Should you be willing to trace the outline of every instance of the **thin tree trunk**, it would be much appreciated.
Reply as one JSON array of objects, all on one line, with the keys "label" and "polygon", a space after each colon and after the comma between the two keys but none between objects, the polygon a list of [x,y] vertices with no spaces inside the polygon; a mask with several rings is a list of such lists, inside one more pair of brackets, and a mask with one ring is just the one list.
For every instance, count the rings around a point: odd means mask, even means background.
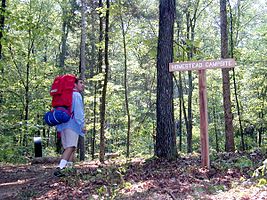
[{"label": "thin tree trunk", "polygon": [[[238,116],[239,126],[239,132],[241,136],[241,148],[244,152],[245,148],[245,144],[243,128],[242,124],[240,108],[238,97],[237,90],[237,86],[236,79],[235,70],[234,68],[232,69],[233,73],[234,91],[236,103]],[[231,56],[229,57],[233,58],[234,56],[234,49],[233,32],[233,19],[232,10],[229,2],[230,12],[230,54]],[[238,7],[241,6],[239,5],[240,1],[238,1]],[[239,17],[238,18],[239,20]]]},{"label": "thin tree trunk", "polygon": [[215,138],[215,142],[216,152],[219,152],[220,151],[219,146],[218,135],[217,124],[216,109],[215,104],[216,106],[215,102],[216,102],[214,98],[212,98],[213,103],[211,104],[213,105],[212,108],[213,120],[214,126]]},{"label": "thin tree trunk", "polygon": [[93,122],[93,127],[91,141],[91,156],[93,160],[95,157],[95,141],[96,131],[97,115],[97,110],[96,112],[97,104],[97,82],[95,82],[94,85],[94,96],[93,111],[93,117],[94,115]]},{"label": "thin tree trunk", "polygon": [[97,51],[96,42],[97,44],[95,37],[96,39],[96,34],[97,32],[96,27],[97,21],[96,16],[97,4],[95,0],[90,0],[90,7],[96,12],[92,12],[89,19],[90,19],[89,23],[91,26],[91,30],[88,32],[91,32],[87,35],[89,35],[89,40],[91,51],[90,50],[89,61],[89,77],[93,77],[95,74],[94,68],[97,64],[96,65],[97,55]]},{"label": "thin tree trunk", "polygon": [[[175,82],[177,86],[179,89],[179,122],[178,126],[179,126],[178,130],[179,140],[179,151],[182,151],[182,115],[184,106],[183,105],[183,92],[182,81],[181,72],[179,72],[179,85],[178,83],[175,76],[174,77]],[[185,119],[187,119],[185,110],[184,109]]]},{"label": "thin tree trunk", "polygon": [[26,80],[24,84],[25,90],[25,118],[24,116],[25,124],[25,134],[23,138],[23,144],[26,146],[28,146],[28,134],[29,132],[28,127],[29,113],[30,95],[30,91],[29,93],[30,85],[30,75],[31,71],[30,70],[31,66],[30,61],[32,51],[33,53],[34,43],[34,39],[32,36],[32,30],[28,30],[29,35],[28,48],[27,56],[26,73]]},{"label": "thin tree trunk", "polygon": [[80,55],[80,69],[79,67],[80,77],[83,79],[85,79],[86,63],[86,51],[86,18],[85,13],[86,7],[85,0],[81,0],[81,38]]},{"label": "thin tree trunk", "polygon": [[69,23],[70,13],[68,13],[66,6],[63,2],[63,5],[61,5],[62,13],[62,28],[61,45],[59,59],[59,63],[58,63],[60,67],[64,68],[65,66],[65,61],[67,49],[67,41],[69,30]]},{"label": "thin tree trunk", "polygon": [[102,163],[104,162],[105,150],[105,122],[106,104],[106,100],[107,84],[108,80],[109,64],[108,56],[109,34],[109,12],[110,4],[109,0],[107,0],[106,3],[107,9],[106,11],[105,28],[105,66],[104,81],[102,93],[102,98],[100,110],[100,154],[99,159],[100,157],[100,162]]},{"label": "thin tree trunk", "polygon": [[234,89],[235,98],[236,102],[237,110],[238,118],[239,126],[239,130],[241,137],[241,150],[243,150],[244,152],[245,148],[245,141],[243,129],[241,117],[241,115],[239,101],[237,92],[237,88],[236,77],[234,68],[231,70],[233,71],[233,75]]},{"label": "thin tree trunk", "polygon": [[[101,112],[101,101],[102,103],[101,94],[101,80],[94,83],[94,105],[93,109],[94,111],[93,130],[92,138],[91,151],[91,155],[93,160],[95,157],[95,148],[97,127],[98,119],[97,114],[98,116],[97,108],[98,104],[97,103],[98,94],[100,96],[99,100],[100,104],[99,109]],[[99,0],[98,6],[99,8],[99,39],[98,43],[102,45],[103,39],[103,4],[102,0]],[[103,57],[103,49],[101,45],[99,48],[98,46],[98,57],[96,74],[101,73],[102,73]],[[99,117],[101,117],[101,115],[99,112]]]},{"label": "thin tree trunk", "polygon": [[[96,32],[97,32],[95,27],[97,23],[96,15],[97,17],[97,12],[92,12],[89,19],[90,19],[89,24],[91,24],[91,29],[89,35],[89,40],[91,49],[89,59],[90,57],[89,62],[88,64],[90,68],[89,69],[89,77],[92,77],[99,72],[99,68],[100,68],[97,63],[97,49],[96,42]],[[91,143],[89,152],[91,153],[91,158],[94,159],[95,157],[95,143],[96,129],[96,125],[98,117],[97,106],[98,106],[97,101],[98,87],[100,86],[100,82],[92,81],[93,88],[94,92],[94,97],[93,106],[92,111],[93,109],[93,123],[92,134],[89,134],[89,138],[88,138],[90,145]],[[97,9],[98,4],[95,0],[90,0],[90,5],[92,8],[92,10],[96,11]],[[93,67],[98,66],[95,68]]]},{"label": "thin tree trunk", "polygon": [[[187,122],[187,153],[191,153],[192,151],[192,95],[193,91],[192,76],[192,71],[188,71],[188,96],[187,111],[188,115]],[[186,15],[187,27],[187,40],[190,41],[190,30],[191,26],[190,21],[190,15],[189,10]],[[189,51],[187,53],[187,59],[190,60],[192,59],[191,48],[192,44],[189,44],[188,47]]]},{"label": "thin tree trunk", "polygon": [[[181,87],[181,99],[182,107],[184,118],[186,129],[188,135],[189,129],[189,124],[187,115],[185,103],[184,98],[184,94],[182,84],[182,76],[179,76],[179,80]],[[187,144],[188,146],[188,141]],[[187,138],[188,140],[188,137]]]},{"label": "thin tree trunk", "polygon": [[[260,123],[259,131],[258,144],[258,145],[260,148],[263,143],[264,145],[264,140],[263,142],[262,136],[263,136],[266,134],[264,133],[266,129],[265,126],[265,124],[264,123]],[[261,97],[262,95],[262,100],[261,107],[262,105],[261,112],[260,111],[259,116],[260,122],[264,122],[264,118],[265,102],[266,94],[262,94]]]},{"label": "thin tree trunk", "polygon": [[59,66],[63,68],[65,67],[65,59],[67,50],[67,46],[66,43],[67,45],[68,30],[68,26],[65,19],[64,21],[63,19],[62,30],[61,45],[61,50],[59,60]]},{"label": "thin tree trunk", "polygon": [[[28,59],[27,63],[28,61],[26,68],[26,75],[25,92],[25,119],[24,117],[25,123],[25,131],[23,139],[23,144],[24,146],[28,146],[28,128],[29,112],[29,104],[30,102],[29,97],[30,99],[29,92],[29,84],[30,68],[29,57],[30,57],[28,54]],[[28,53],[30,54],[29,51]]]},{"label": "thin tree trunk", "polygon": [[127,72],[128,74],[127,65],[127,53],[126,40],[126,36],[125,25],[123,20],[122,13],[120,13],[121,28],[122,32],[123,42],[124,62],[124,90],[125,102],[125,106],[127,118],[127,142],[126,146],[127,148],[126,153],[126,157],[129,157],[130,153],[130,140],[131,124],[131,120],[129,108],[128,95],[128,85]]},{"label": "thin tree trunk", "polygon": [[[4,29],[5,23],[5,15],[6,11],[5,13],[6,7],[6,0],[2,0],[2,2],[0,12],[0,41],[2,41]],[[2,58],[2,42],[0,42],[0,61]]]},{"label": "thin tree trunk", "polygon": [[[233,121],[233,117],[231,109],[230,90],[230,85],[229,70],[231,69],[222,69],[223,89],[223,103],[224,107],[225,127],[225,131],[226,143],[225,148],[226,146],[226,151],[231,152],[229,151],[233,152],[235,150],[234,137]],[[221,57],[224,58],[228,58],[228,44],[227,23],[227,19],[226,4],[226,0],[220,0],[220,6],[221,26]]]},{"label": "thin tree trunk", "polygon": [[[263,142],[262,138],[263,134],[263,131],[264,129],[261,125],[258,130],[258,147],[261,147]],[[261,114],[262,114],[261,112],[259,117],[260,117],[261,120]]]},{"label": "thin tree trunk", "polygon": [[[84,80],[85,78],[86,65],[85,60],[85,54],[86,36],[86,23],[85,9],[86,5],[85,4],[85,0],[81,0],[81,39],[80,56],[80,65],[79,70],[80,74],[80,78]],[[84,137],[80,136],[79,135],[79,140],[78,145],[79,149],[80,161],[83,161],[85,158],[85,150]]]},{"label": "thin tree trunk", "polygon": [[[195,5],[194,8],[192,20],[191,17],[190,13],[188,10],[187,17],[187,38],[189,42],[190,40],[188,55],[188,60],[192,60],[194,55],[194,51],[195,45],[194,47],[195,37],[195,31],[196,23],[198,16],[197,16],[200,0],[197,0],[194,5]],[[193,82],[192,71],[188,71],[188,78],[189,86],[188,84],[189,89],[188,96],[188,136],[187,140],[188,144],[187,152],[190,153],[192,152],[192,138],[193,132],[192,134],[193,124],[193,116],[192,107],[193,89]]]},{"label": "thin tree trunk", "polygon": [[[181,153],[182,149],[182,112],[183,114],[182,110],[183,96],[183,92],[182,81],[181,72],[179,72],[179,84],[177,84],[178,91],[179,95],[179,122],[178,126],[179,126],[178,130],[179,140],[179,150]],[[177,43],[179,44],[180,34],[181,30],[182,32],[181,23],[181,17],[178,12],[177,14],[176,12],[177,26],[177,36],[178,40]],[[178,52],[182,51],[184,50],[180,50],[180,46],[178,45]],[[176,82],[178,81],[176,80],[175,80]],[[174,77],[175,79],[175,76]]]}]

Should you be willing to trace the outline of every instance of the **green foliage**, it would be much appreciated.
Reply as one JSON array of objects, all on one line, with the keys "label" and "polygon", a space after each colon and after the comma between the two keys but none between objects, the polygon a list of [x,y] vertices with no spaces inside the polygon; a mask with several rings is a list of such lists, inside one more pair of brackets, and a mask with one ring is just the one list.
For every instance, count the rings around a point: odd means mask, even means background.
[{"label": "green foliage", "polygon": [[[53,155],[53,134],[49,134],[49,128],[44,126],[42,118],[45,111],[50,109],[51,99],[49,89],[53,79],[58,73],[71,73],[78,74],[80,43],[80,9],[76,1],[34,0],[28,1],[13,0],[8,3],[4,36],[1,40],[3,57],[0,62],[0,71],[1,75],[0,84],[0,137],[2,141],[0,160],[4,162],[25,162],[24,154],[32,155],[32,138],[36,135],[40,135],[46,139],[49,148],[44,148],[44,155]],[[106,111],[106,151],[111,152],[119,152],[124,155],[126,150],[127,119],[125,105],[124,72],[124,55],[122,31],[125,30],[127,66],[127,85],[129,108],[131,119],[130,148],[131,156],[153,154],[156,130],[156,113],[157,73],[156,68],[158,25],[158,2],[146,0],[122,1],[112,2],[110,10],[109,57],[110,67]],[[266,130],[267,119],[265,114],[267,110],[266,103],[266,23],[265,6],[260,5],[262,1],[256,3],[252,1],[241,2],[240,13],[238,13],[238,5],[231,5],[233,13],[234,41],[234,56],[238,62],[235,71],[237,90],[243,129],[252,124],[255,128],[253,135],[245,135],[245,144],[248,150],[258,145],[257,136],[261,130]],[[190,21],[193,22],[193,13],[196,7],[195,2],[182,1],[177,3],[177,16],[175,25],[174,46],[174,61],[187,60],[189,49],[193,48],[194,60],[216,59],[220,57],[220,42],[218,20],[218,3],[214,1],[208,4],[204,1],[199,1],[194,37],[194,41],[188,40],[186,25],[186,12],[190,10]],[[101,87],[97,85],[95,94],[95,85],[103,80],[103,75],[98,68],[97,54],[99,49],[104,47],[103,41],[99,43],[98,13],[105,14],[105,1],[103,10],[96,7],[92,2],[88,2],[90,10],[86,13],[88,22],[87,27],[88,36],[86,57],[88,62],[86,76],[89,82],[84,96],[88,132],[92,133],[96,121],[96,152],[99,144],[99,111]],[[212,150],[224,151],[224,121],[221,70],[208,70],[207,74],[209,129],[209,141]],[[192,101],[193,123],[193,151],[198,151],[200,146],[198,92],[197,86],[198,82],[197,73],[193,72],[193,94]],[[236,148],[240,148],[241,141],[237,109],[233,89],[230,90],[232,94]],[[58,66],[63,32],[68,33],[66,48],[65,68]],[[235,164],[230,161],[222,161],[222,166],[226,168],[230,166],[243,168],[251,167],[251,163],[243,157],[236,160]],[[180,91],[175,86],[174,91],[174,117],[177,122],[180,114],[179,99]],[[184,72],[182,77],[185,111],[188,106],[188,74]],[[182,115],[182,152],[187,152],[186,124]],[[68,23],[67,30],[62,30],[63,23]],[[15,154],[20,155],[20,159],[13,159]],[[95,102],[96,113],[93,112]],[[120,24],[123,19],[124,27]],[[230,72],[231,78],[234,73]]]},{"label": "green foliage", "polygon": [[250,159],[245,156],[244,156],[237,158],[234,162],[234,167],[240,168],[241,169],[245,168],[249,168],[253,167],[253,163]]},{"label": "green foliage", "polygon": [[0,163],[9,163],[20,164],[28,162],[27,158],[29,150],[27,147],[21,146],[13,142],[14,138],[10,136],[1,136],[0,134],[0,144],[1,142],[0,151]]},{"label": "green foliage", "polygon": [[235,155],[234,153],[219,153],[214,150],[210,152],[211,154],[210,158],[211,160],[212,165],[221,170],[226,171],[232,169],[239,169],[241,172],[246,171],[246,173],[250,173],[254,166],[254,164],[250,157],[247,155],[238,155],[240,154]]},{"label": "green foliage", "polygon": [[48,157],[57,157],[58,155],[55,150],[55,147],[52,146],[44,147],[45,146],[43,143],[42,148],[43,146],[42,154],[43,152],[43,156]]}]

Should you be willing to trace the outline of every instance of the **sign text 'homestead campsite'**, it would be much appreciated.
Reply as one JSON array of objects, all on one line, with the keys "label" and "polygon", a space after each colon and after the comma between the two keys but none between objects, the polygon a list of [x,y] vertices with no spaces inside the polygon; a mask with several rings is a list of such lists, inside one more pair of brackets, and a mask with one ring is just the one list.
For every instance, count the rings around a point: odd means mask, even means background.
[{"label": "sign text 'homestead campsite'", "polygon": [[169,70],[170,72],[177,71],[185,71],[198,70],[199,86],[199,98],[200,120],[200,130],[201,150],[201,158],[202,166],[210,167],[209,155],[208,122],[207,100],[207,96],[206,75],[206,69],[227,68],[232,68],[234,67],[236,63],[234,59],[221,59],[221,60],[199,61],[192,62],[188,62],[170,63],[169,66]]},{"label": "sign text 'homestead campsite'", "polygon": [[169,65],[169,70],[170,72],[177,71],[182,71],[201,70],[206,69],[225,68],[231,68],[235,66],[235,62],[236,63],[234,59],[225,59],[221,60],[217,60],[203,61],[187,62],[171,63]]}]

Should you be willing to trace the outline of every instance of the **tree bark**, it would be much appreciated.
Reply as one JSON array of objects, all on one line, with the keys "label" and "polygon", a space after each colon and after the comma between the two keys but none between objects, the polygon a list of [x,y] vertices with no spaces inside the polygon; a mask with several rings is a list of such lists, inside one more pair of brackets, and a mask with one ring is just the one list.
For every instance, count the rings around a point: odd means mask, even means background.
[{"label": "tree bark", "polygon": [[[67,45],[68,30],[68,26],[65,18],[64,20],[63,18],[62,28],[61,45],[61,50],[59,60],[59,66],[63,68],[64,68],[65,64],[65,60],[67,49],[67,47],[66,43]],[[63,11],[63,16],[64,14],[64,9]],[[64,18],[64,16],[62,17]]]},{"label": "tree bark", "polygon": [[[216,105],[216,101],[214,97],[213,98],[213,94],[211,98],[212,100],[212,111],[214,128],[215,138],[215,144],[216,152],[220,152],[219,143],[218,130],[217,125],[217,121],[216,112],[217,114]],[[210,87],[213,88],[213,86]]]},{"label": "tree bark", "polygon": [[[2,0],[2,2],[0,12],[0,41],[2,40],[3,36],[4,29],[5,25],[5,16],[6,4],[6,0]],[[2,58],[2,42],[0,42],[0,61]]]},{"label": "tree bark", "polygon": [[[187,153],[192,153],[192,100],[193,88],[192,71],[188,71],[188,100],[187,107],[188,105],[187,112],[187,133]],[[187,28],[187,40],[192,42],[190,39],[190,31],[192,31],[191,27],[190,18],[190,14],[188,10],[186,14]],[[192,51],[192,45],[191,43],[186,46],[188,46],[187,59],[190,60],[192,59],[193,55],[191,51]]]},{"label": "tree bark", "polygon": [[175,11],[175,0],[160,0],[159,11],[160,15],[159,22],[159,33],[157,55],[157,102],[156,106],[157,116],[157,125],[156,142],[155,155],[163,158],[172,159],[177,156],[176,143],[176,138],[174,126],[173,101],[173,83],[172,74],[168,71],[168,67],[169,63],[173,61],[173,34]]},{"label": "tree bark", "polygon": [[[85,78],[86,65],[85,60],[86,60],[85,56],[86,47],[85,49],[86,43],[86,23],[85,8],[86,10],[85,0],[81,0],[81,38],[80,55],[80,66],[79,70],[80,74],[80,78],[84,80]],[[83,161],[85,158],[85,148],[84,137],[80,136],[79,137],[79,142],[78,142],[80,161]]]},{"label": "tree bark", "polygon": [[174,77],[175,82],[179,91],[179,120],[178,125],[176,123],[175,126],[176,127],[178,126],[177,131],[178,131],[179,139],[179,151],[182,151],[182,115],[184,110],[184,116],[185,120],[187,120],[186,113],[186,111],[182,108],[186,108],[185,107],[183,103],[184,102],[183,97],[183,88],[181,72],[179,72],[179,84],[175,76]]},{"label": "tree bark", "polygon": [[89,70],[89,77],[93,77],[95,74],[97,70],[97,62],[97,45],[96,36],[97,32],[96,28],[97,24],[97,7],[98,5],[96,1],[94,0],[90,0],[90,6],[93,11],[91,12],[89,20],[88,20],[91,27],[91,28],[88,34],[89,39],[89,43],[91,50],[89,56],[88,54],[89,60],[89,64],[88,62]]},{"label": "tree bark", "polygon": [[125,102],[125,106],[127,118],[127,135],[126,152],[126,157],[129,157],[130,153],[130,141],[131,123],[131,118],[129,109],[128,94],[128,82],[127,75],[128,71],[127,66],[127,55],[126,38],[126,32],[125,27],[126,29],[123,19],[122,12],[120,9],[120,16],[121,26],[123,41],[123,45],[124,63],[124,90]]},{"label": "tree bark", "polygon": [[[224,68],[223,70],[222,68],[223,89],[223,104],[224,108],[225,128],[225,135],[226,141],[225,147],[227,152],[233,152],[235,149],[234,138],[233,117],[231,109],[230,88],[229,68]],[[227,23],[227,17],[226,4],[226,0],[220,0],[220,7],[221,27],[221,57],[223,58],[227,58],[229,57],[228,52],[228,44]]]},{"label": "tree bark", "polygon": [[[239,131],[241,138],[241,148],[244,152],[245,148],[245,145],[244,134],[241,117],[241,113],[240,108],[241,102],[239,102],[237,88],[236,77],[235,73],[235,69],[234,68],[232,69],[233,73],[234,91],[235,99],[236,103],[236,107],[238,116],[239,126]],[[230,17],[230,54],[232,59],[234,56],[234,46],[233,31],[234,27],[233,26],[233,19],[232,10],[229,3]],[[237,4],[238,9],[238,11],[240,6],[240,2],[239,0]],[[240,16],[237,17],[237,20],[239,20]],[[238,16],[239,15],[240,15],[240,12],[238,12]]]},{"label": "tree bark", "polygon": [[64,68],[65,66],[65,61],[67,50],[67,41],[70,25],[70,20],[72,13],[68,10],[70,5],[69,6],[69,2],[63,2],[61,3],[62,15],[62,28],[61,45],[59,59],[59,63],[58,63],[60,67]]},{"label": "tree bark", "polygon": [[[88,18],[88,24],[90,24],[90,28],[89,26],[87,32],[88,39],[86,39],[88,42],[87,46],[89,46],[90,52],[86,57],[87,62],[86,63],[86,72],[85,74],[86,78],[91,78],[98,73],[98,62],[97,58],[98,54],[97,43],[98,43],[96,35],[98,32],[96,29],[98,22],[97,23],[98,11],[97,13],[98,2],[94,0],[88,0],[90,1],[86,1],[88,6],[88,8],[89,6],[91,11],[87,18]],[[94,93],[93,99],[94,98],[93,104],[91,108],[93,111],[92,119],[93,118],[92,123],[93,127],[90,132],[86,138],[85,146],[89,145],[90,149],[88,148],[89,151],[91,155],[91,158],[94,159],[95,157],[95,147],[96,125],[97,121],[99,118],[99,112],[97,112],[97,106],[99,106],[97,103],[97,94],[99,94],[98,89],[100,85],[97,81],[90,81],[89,86],[91,90],[95,92]]]},{"label": "tree bark", "polygon": [[109,0],[106,1],[107,10],[106,8],[105,25],[105,55],[104,53],[105,59],[105,66],[104,81],[102,93],[102,98],[100,110],[100,156],[99,158],[101,163],[104,163],[105,151],[105,123],[106,105],[106,100],[107,84],[108,80],[109,64],[108,56],[109,38],[109,12],[110,4]]}]

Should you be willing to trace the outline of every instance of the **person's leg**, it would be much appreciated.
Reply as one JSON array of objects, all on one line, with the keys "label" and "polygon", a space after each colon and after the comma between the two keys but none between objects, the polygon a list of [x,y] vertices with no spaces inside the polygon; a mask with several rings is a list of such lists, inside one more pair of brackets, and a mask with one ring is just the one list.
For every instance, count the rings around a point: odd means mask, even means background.
[{"label": "person's leg", "polygon": [[70,163],[74,163],[75,162],[76,150],[77,149],[76,147],[72,154],[69,160]]},{"label": "person's leg", "polygon": [[[79,136],[73,130],[69,129],[64,129],[63,133],[62,131],[61,139],[64,150],[64,151],[61,158],[60,162],[57,168],[60,170],[64,168],[71,163],[68,163],[73,161],[76,147],[77,147],[78,139]],[[57,176],[58,172],[57,171],[55,175]]]},{"label": "person's leg", "polygon": [[72,161],[73,157],[73,153],[74,153],[76,148],[74,147],[67,147],[63,153],[62,158],[63,159],[68,161]]},{"label": "person's leg", "polygon": [[[67,135],[63,130],[61,133],[61,141],[63,148],[64,149],[62,154],[61,157],[60,162],[57,167],[57,168],[62,169],[66,166],[67,160],[63,158],[63,155],[66,154],[65,152],[67,148]],[[64,157],[66,157],[65,155]]]},{"label": "person's leg", "polygon": [[74,162],[75,160],[75,159],[76,147],[72,154],[69,160],[69,162]]},{"label": "person's leg", "polygon": [[68,138],[67,144],[68,142],[68,147],[72,147],[72,152],[68,154],[68,159],[67,157],[68,164],[72,164],[74,160],[76,151],[76,149],[78,142],[79,135],[71,129],[66,129],[67,135],[68,133],[68,137],[67,140]]},{"label": "person's leg", "polygon": [[65,168],[68,162],[72,162],[73,156],[74,153],[76,148],[74,147],[67,147],[64,151],[62,156],[61,159],[60,163],[59,163],[58,167],[61,169]]}]

